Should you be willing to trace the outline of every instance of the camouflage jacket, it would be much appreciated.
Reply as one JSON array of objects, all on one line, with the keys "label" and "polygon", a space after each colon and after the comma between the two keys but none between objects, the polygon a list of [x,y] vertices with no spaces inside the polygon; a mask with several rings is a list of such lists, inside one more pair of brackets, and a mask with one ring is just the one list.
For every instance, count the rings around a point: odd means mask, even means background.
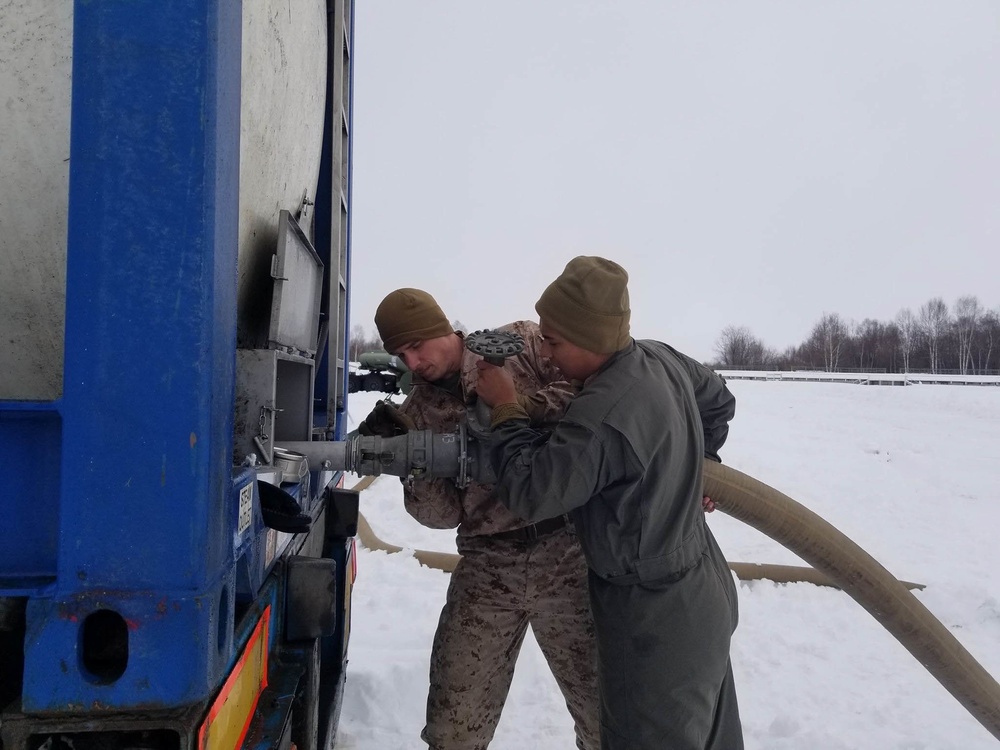
[{"label": "camouflage jacket", "polygon": [[[520,528],[528,523],[511,512],[493,497],[493,486],[472,482],[461,491],[450,478],[410,480],[404,483],[404,504],[407,511],[422,525],[433,528],[457,528],[460,536],[487,535]],[[510,373],[534,425],[557,422],[577,389],[561,378],[559,371],[540,355],[542,337],[537,324],[527,321],[518,321],[497,329],[519,334],[526,342],[521,354],[507,358],[504,366]],[[473,408],[476,402],[477,362],[480,356],[463,348],[463,359],[457,385],[452,388],[414,377],[412,388],[400,410],[413,419],[417,429],[429,429],[439,432],[454,432],[465,418],[466,408]]]}]

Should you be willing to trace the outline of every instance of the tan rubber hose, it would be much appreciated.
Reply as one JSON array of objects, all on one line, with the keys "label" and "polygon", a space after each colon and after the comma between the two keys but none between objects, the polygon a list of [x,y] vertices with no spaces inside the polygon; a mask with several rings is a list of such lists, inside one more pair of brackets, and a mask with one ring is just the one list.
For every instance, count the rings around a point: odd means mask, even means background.
[{"label": "tan rubber hose", "polygon": [[367,476],[360,479],[360,481],[350,488],[353,491],[360,492],[366,489],[379,478],[376,476]]},{"label": "tan rubber hose", "polygon": [[[458,554],[415,549],[412,554],[420,563],[428,567],[451,573],[454,570],[460,558]],[[358,536],[365,547],[371,550],[395,553],[403,551],[403,547],[385,542],[375,535],[363,514],[359,513],[358,524]]]},{"label": "tan rubber hose", "polygon": [[[803,582],[826,587],[841,588],[829,576],[813,568],[800,566],[730,562],[729,567],[740,580],[767,580],[777,583],[788,583]],[[447,572],[453,572],[460,558],[460,554],[414,549],[412,554],[424,565]],[[403,547],[384,541],[376,535],[363,515],[359,513],[358,528],[358,537],[367,549],[392,553],[404,551]],[[922,584],[904,582],[907,587],[920,589],[924,588]]]},{"label": "tan rubber hose", "polygon": [[[728,565],[740,580],[767,580],[777,583],[790,583],[803,582],[826,587],[841,588],[840,584],[824,573],[812,567],[772,564],[765,564],[738,562],[729,562]],[[907,589],[923,590],[925,586],[919,583],[900,581]]]},{"label": "tan rubber hose", "polygon": [[[358,536],[364,546],[370,550],[397,553],[403,551],[403,547],[386,542],[375,535],[363,514],[359,512],[358,523]],[[447,572],[453,571],[459,559],[459,555],[425,550],[413,550],[414,557],[423,565]],[[369,487],[379,477],[369,476],[363,478],[350,489],[360,492]]]},{"label": "tan rubber hose", "polygon": [[[827,587],[840,588],[831,578],[813,567],[735,562],[730,562],[729,566],[740,580],[768,580],[778,583],[804,582]],[[371,550],[393,553],[403,551],[403,547],[382,540],[373,531],[363,514],[359,513],[358,528],[358,536],[364,546]],[[413,554],[422,564],[447,572],[453,572],[460,558],[459,554],[416,549]],[[352,489],[360,492],[370,486],[378,477],[370,476],[360,480]],[[901,582],[908,588],[924,589],[921,583]]]},{"label": "tan rubber hose", "polygon": [[797,554],[829,577],[871,614],[996,738],[1000,740],[1000,686],[947,629],[908,589],[871,556],[825,520],[779,491],[729,467],[706,460],[704,470],[704,493],[711,497],[718,509],[754,527]]},{"label": "tan rubber hose", "polygon": [[[1000,686],[932,613],[912,595],[907,587],[918,586],[901,582],[856,544],[816,514],[777,490],[734,469],[711,462],[704,462],[704,492],[713,499],[718,509],[750,525],[799,555],[851,596],[881,624],[996,738],[1000,740]],[[421,563],[445,571],[452,571],[460,558],[457,554],[417,550],[413,553]],[[401,547],[386,543],[376,537],[365,519],[359,513],[359,535],[365,547],[393,552],[402,551]],[[752,566],[743,573],[755,574],[771,567],[771,576],[776,574],[775,568],[787,569],[792,566]],[[741,567],[748,564],[731,564],[739,576]]]}]

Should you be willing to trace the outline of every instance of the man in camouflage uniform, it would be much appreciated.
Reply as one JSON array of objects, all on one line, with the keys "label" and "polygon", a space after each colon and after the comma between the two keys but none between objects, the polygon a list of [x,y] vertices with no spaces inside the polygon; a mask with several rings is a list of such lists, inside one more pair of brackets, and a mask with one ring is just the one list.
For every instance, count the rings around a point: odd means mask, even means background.
[{"label": "man in camouflage uniform", "polygon": [[[492,486],[472,482],[461,491],[450,478],[409,480],[404,483],[404,506],[425,527],[458,529],[457,544],[461,558],[453,574],[432,646],[426,723],[421,736],[432,750],[481,750],[489,746],[507,696],[517,657],[528,623],[557,681],[575,723],[576,746],[582,750],[599,749],[599,719],[596,646],[587,590],[587,566],[573,527],[564,514],[529,524],[492,498]],[[482,358],[466,349],[461,333],[456,333],[432,296],[418,289],[399,289],[389,294],[380,305],[374,318],[386,350],[399,356],[413,373],[413,387],[397,414],[390,404],[380,403],[358,431],[389,436],[413,428],[453,433],[476,401],[476,361]],[[507,359],[504,366],[516,384],[520,402],[537,425],[557,421],[574,390],[540,354],[541,337],[536,324],[522,320],[498,329],[519,334],[525,342],[524,351]]]}]

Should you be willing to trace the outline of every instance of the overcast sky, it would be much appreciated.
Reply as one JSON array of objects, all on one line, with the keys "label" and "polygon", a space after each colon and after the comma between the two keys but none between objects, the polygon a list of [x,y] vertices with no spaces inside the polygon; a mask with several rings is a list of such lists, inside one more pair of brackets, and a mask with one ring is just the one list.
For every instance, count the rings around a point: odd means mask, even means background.
[{"label": "overcast sky", "polygon": [[509,0],[503,4],[470,0],[361,0],[355,5],[352,322],[374,332],[373,313],[384,294],[403,285],[424,288],[471,330],[535,316],[534,301],[570,258],[580,254],[605,255],[629,270],[634,336],[661,339],[702,360],[711,359],[720,331],[728,324],[744,325],[778,351],[804,340],[823,312],[837,312],[847,320],[890,319],[904,306],[914,310],[936,295],[952,306],[959,295],[974,294],[986,308],[1000,308],[1000,3],[995,1],[675,2],[668,0]]}]

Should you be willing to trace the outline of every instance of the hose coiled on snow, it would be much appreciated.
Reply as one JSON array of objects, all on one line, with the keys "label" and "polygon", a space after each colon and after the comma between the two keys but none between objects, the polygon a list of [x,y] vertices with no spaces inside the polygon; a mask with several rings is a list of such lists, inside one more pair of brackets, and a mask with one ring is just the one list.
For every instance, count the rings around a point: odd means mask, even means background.
[{"label": "hose coiled on snow", "polygon": [[826,574],[875,618],[996,738],[1000,740],[1000,685],[972,656],[940,621],[894,576],[859,546],[819,516],[777,490],[733,468],[706,461],[704,467],[704,492],[713,499],[718,509],[757,529],[789,549]]}]

